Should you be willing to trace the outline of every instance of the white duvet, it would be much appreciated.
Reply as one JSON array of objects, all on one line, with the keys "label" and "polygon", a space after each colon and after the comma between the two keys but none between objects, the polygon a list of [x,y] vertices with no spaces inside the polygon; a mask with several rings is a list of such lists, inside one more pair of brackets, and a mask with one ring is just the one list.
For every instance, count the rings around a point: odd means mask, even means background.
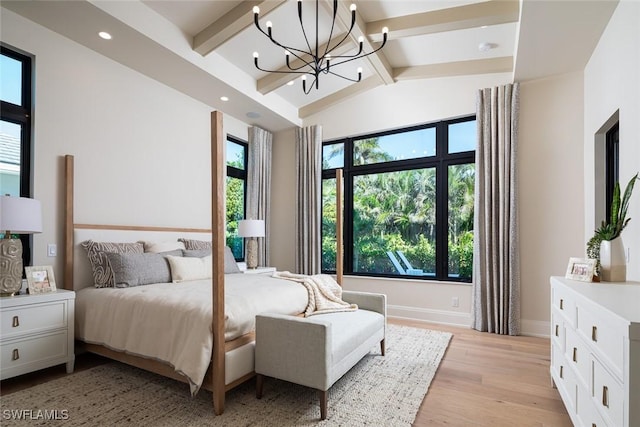
[{"label": "white duvet", "polygon": [[[189,379],[192,395],[199,390],[211,359],[212,347],[212,292],[210,280],[176,283],[163,283],[127,288],[85,288],[77,292],[75,326],[76,339],[136,355],[167,362]],[[307,290],[299,284],[265,275],[229,274],[225,276],[225,340],[229,341],[254,330],[256,313],[267,312],[286,314],[298,314],[304,312],[308,302]]]}]

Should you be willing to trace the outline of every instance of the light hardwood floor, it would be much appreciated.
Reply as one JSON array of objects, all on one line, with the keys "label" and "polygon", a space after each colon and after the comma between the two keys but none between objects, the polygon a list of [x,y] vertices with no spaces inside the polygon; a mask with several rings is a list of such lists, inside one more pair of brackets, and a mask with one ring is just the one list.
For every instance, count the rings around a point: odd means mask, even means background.
[{"label": "light hardwood floor", "polygon": [[[453,337],[414,422],[414,427],[437,426],[467,426],[518,427],[537,426],[570,427],[572,424],[556,389],[551,387],[549,372],[550,345],[548,339],[528,337],[512,337],[483,333],[468,329],[407,320],[390,319],[390,323],[451,332]],[[40,371],[0,382],[0,394],[5,395],[65,375],[64,365]],[[107,361],[99,356],[84,354],[76,357],[76,371],[90,368]]]}]

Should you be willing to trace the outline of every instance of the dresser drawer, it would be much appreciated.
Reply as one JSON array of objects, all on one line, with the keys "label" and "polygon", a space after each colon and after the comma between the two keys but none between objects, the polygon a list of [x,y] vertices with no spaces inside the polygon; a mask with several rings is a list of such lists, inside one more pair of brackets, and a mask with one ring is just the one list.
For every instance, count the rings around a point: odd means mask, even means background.
[{"label": "dresser drawer", "polygon": [[66,328],[67,324],[66,307],[66,302],[62,301],[38,304],[3,309],[1,313],[1,335],[3,341],[14,336],[61,328]]},{"label": "dresser drawer", "polygon": [[582,426],[587,427],[609,427],[599,413],[595,405],[595,401],[592,397],[590,390],[578,387],[577,392],[577,416]]},{"label": "dresser drawer", "polygon": [[564,352],[565,346],[565,329],[564,324],[563,317],[557,313],[555,309],[552,309],[551,318],[551,332],[552,342],[556,345]]},{"label": "dresser drawer", "polygon": [[566,341],[565,356],[567,363],[578,373],[578,377],[584,387],[590,389],[591,369],[591,355],[588,349],[573,329],[566,328]]},{"label": "dresser drawer", "polygon": [[594,357],[593,362],[593,397],[601,413],[605,414],[604,418],[608,420],[609,424],[613,426],[622,426],[623,424],[625,405],[625,395],[622,387],[606,369]]},{"label": "dresser drawer", "polygon": [[626,339],[623,334],[623,332],[620,328],[616,328],[605,320],[601,315],[587,309],[579,303],[577,306],[577,328],[586,341],[596,348],[600,356],[604,358],[603,362],[610,366],[620,381],[622,378],[623,364],[624,344]]},{"label": "dresser drawer", "polygon": [[557,346],[552,345],[552,371],[556,385],[563,399],[568,412],[573,413],[575,412],[576,404],[576,381],[574,373],[567,364],[564,354]]},{"label": "dresser drawer", "polygon": [[68,354],[68,341],[67,331],[60,331],[46,335],[21,339],[17,339],[3,343],[0,347],[0,365],[3,373],[12,369],[20,368],[26,365],[58,359],[65,358]]},{"label": "dresser drawer", "polygon": [[575,300],[565,290],[558,287],[552,287],[552,308],[558,309],[556,310],[560,313],[564,316],[571,326],[575,326],[575,317],[576,313]]}]

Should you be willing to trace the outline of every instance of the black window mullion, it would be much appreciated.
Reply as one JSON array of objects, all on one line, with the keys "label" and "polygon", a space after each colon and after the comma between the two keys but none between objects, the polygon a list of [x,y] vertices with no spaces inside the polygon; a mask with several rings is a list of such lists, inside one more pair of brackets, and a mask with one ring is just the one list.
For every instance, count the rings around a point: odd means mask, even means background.
[{"label": "black window mullion", "polygon": [[348,274],[353,274],[354,265],[353,260],[354,253],[353,246],[354,241],[353,234],[354,231],[353,222],[354,217],[353,212],[354,208],[353,201],[353,178],[354,176],[352,172],[353,168],[353,140],[349,139],[345,141],[344,153],[345,153],[343,174],[344,182],[343,231],[344,235],[343,238],[343,264],[344,272]]},{"label": "black window mullion", "polygon": [[447,166],[443,160],[446,156],[448,149],[448,124],[439,123],[436,129],[436,156],[438,160],[436,168],[436,264],[436,280],[442,280],[447,277],[448,241],[448,232],[447,228],[448,218],[448,173]]}]

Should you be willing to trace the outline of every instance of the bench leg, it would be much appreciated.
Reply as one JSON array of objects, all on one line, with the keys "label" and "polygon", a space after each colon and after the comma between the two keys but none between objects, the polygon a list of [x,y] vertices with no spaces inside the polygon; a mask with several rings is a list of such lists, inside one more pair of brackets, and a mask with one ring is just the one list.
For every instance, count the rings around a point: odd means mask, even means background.
[{"label": "bench leg", "polygon": [[320,405],[321,419],[321,420],[325,420],[326,419],[327,411],[327,399],[328,391],[319,390]]},{"label": "bench leg", "polygon": [[261,399],[263,390],[263,382],[264,378],[262,374],[256,374],[256,397],[257,399]]},{"label": "bench leg", "polygon": [[381,355],[384,356],[385,356],[385,340],[383,340],[385,339],[381,340],[380,345]]}]

